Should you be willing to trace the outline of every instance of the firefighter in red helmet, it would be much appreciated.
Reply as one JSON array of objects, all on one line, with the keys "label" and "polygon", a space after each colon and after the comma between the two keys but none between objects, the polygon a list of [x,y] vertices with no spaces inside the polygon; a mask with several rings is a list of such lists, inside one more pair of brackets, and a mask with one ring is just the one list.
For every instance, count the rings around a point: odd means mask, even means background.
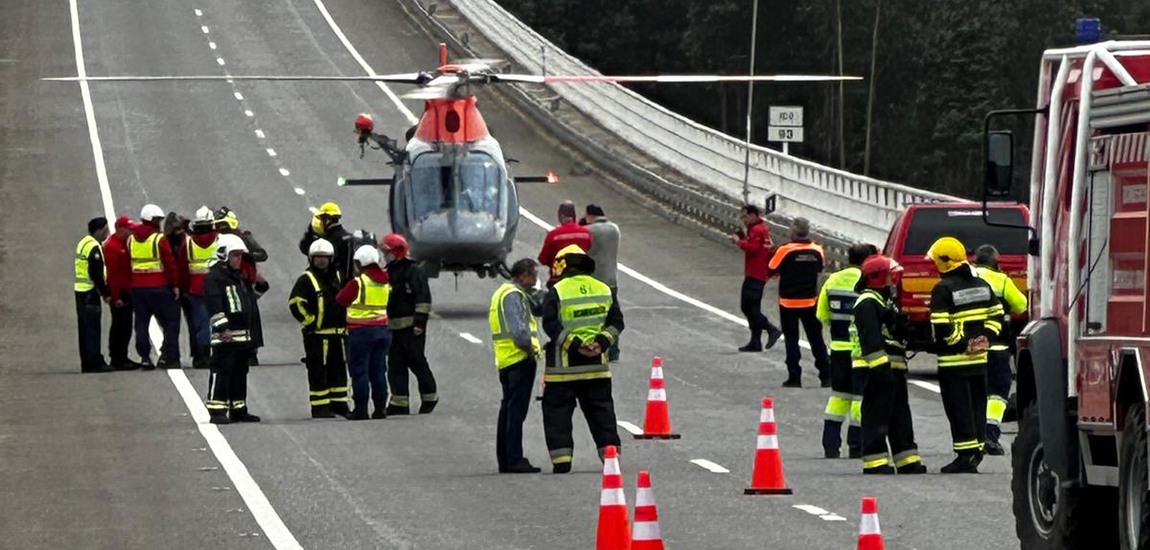
[{"label": "firefighter in red helmet", "polygon": [[410,413],[409,380],[409,370],[416,377],[421,400],[419,414],[431,413],[438,402],[436,382],[425,355],[427,323],[431,306],[431,296],[427,277],[418,264],[409,257],[409,246],[404,236],[393,233],[383,237],[380,242],[380,248],[384,255],[391,291],[387,306],[387,314],[392,335],[392,341],[387,360],[390,364],[389,383],[391,392],[390,401],[386,409],[386,415],[405,415]]}]

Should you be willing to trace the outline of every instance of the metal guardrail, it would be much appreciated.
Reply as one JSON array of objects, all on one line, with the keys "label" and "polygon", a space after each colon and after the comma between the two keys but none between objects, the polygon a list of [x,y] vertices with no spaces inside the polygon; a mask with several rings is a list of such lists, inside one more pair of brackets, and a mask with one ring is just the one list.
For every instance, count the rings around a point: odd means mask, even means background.
[{"label": "metal guardrail", "polygon": [[[722,203],[735,204],[741,201],[743,165],[746,149],[743,141],[697,123],[668,110],[617,84],[571,85],[552,85],[549,90],[616,136],[700,185],[704,200],[717,200],[706,195],[717,194]],[[764,147],[752,146],[750,173],[751,201],[761,203],[771,192],[779,195],[779,211],[786,217],[806,216],[824,235],[835,235],[846,242],[859,241],[882,243],[899,212],[909,203],[952,201],[958,198],[853,174],[786,155]],[[597,75],[597,71],[562,51],[492,0],[439,0],[453,8],[520,70],[529,73]]]}]

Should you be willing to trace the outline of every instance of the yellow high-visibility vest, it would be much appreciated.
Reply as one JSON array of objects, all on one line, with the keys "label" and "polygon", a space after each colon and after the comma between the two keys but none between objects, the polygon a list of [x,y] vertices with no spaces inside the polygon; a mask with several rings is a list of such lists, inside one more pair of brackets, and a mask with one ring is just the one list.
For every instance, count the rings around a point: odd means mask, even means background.
[{"label": "yellow high-visibility vest", "polygon": [[129,250],[133,274],[160,273],[163,269],[159,245],[162,235],[158,232],[148,237],[145,241],[140,242],[134,234],[129,240]]},{"label": "yellow high-visibility vest", "polygon": [[[77,245],[74,266],[75,271],[74,288],[75,292],[86,292],[94,289],[94,283],[89,275],[89,263],[88,259],[93,249],[100,247],[99,241],[90,235],[86,235]],[[106,265],[104,271],[106,278]]]},{"label": "yellow high-visibility vest", "polygon": [[604,378],[611,378],[606,350],[600,356],[600,363],[574,366],[569,364],[569,348],[577,336],[581,342],[589,342],[602,332],[612,339],[616,336],[611,329],[604,330],[606,319],[613,302],[610,287],[588,275],[577,275],[559,280],[552,288],[559,298],[559,314],[564,328],[554,343],[556,357],[554,363],[546,366],[544,379],[548,382],[558,382]]},{"label": "yellow high-visibility vest", "polygon": [[[495,291],[489,309],[489,322],[495,355],[495,365],[497,369],[502,369],[525,360],[529,357],[529,353],[515,345],[512,335],[507,329],[508,325],[503,307],[505,299],[510,294],[517,293],[522,295],[522,299],[526,301],[526,293],[516,285],[506,282]],[[530,356],[538,356],[540,349],[540,344],[537,335],[537,326],[535,317],[528,313],[532,348]]]},{"label": "yellow high-visibility vest", "polygon": [[347,317],[349,321],[366,322],[385,319],[390,292],[390,285],[386,283],[378,283],[365,273],[357,278],[359,292],[356,299],[347,309]]},{"label": "yellow high-visibility vest", "polygon": [[216,246],[217,240],[213,240],[211,244],[207,247],[200,247],[189,235],[186,239],[186,247],[188,255],[189,269],[189,273],[193,275],[203,275],[208,273],[209,269],[209,262],[215,258]]}]

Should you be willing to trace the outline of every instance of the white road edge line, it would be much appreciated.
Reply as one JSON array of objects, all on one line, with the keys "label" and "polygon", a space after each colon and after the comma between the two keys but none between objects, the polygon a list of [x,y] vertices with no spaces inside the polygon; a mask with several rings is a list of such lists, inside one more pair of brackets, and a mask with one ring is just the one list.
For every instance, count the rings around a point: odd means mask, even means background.
[{"label": "white road edge line", "polygon": [[469,342],[475,344],[483,344],[483,340],[482,340],[467,332],[463,332],[459,333],[460,337]]},{"label": "white road edge line", "polygon": [[908,383],[919,387],[935,393],[941,393],[941,389],[939,385],[919,380],[908,380]]},{"label": "white road edge line", "polygon": [[617,420],[617,425],[627,431],[633,435],[641,435],[644,433],[643,430],[634,424],[626,421]]},{"label": "white road edge line", "polygon": [[723,474],[730,473],[730,470],[718,464],[706,459],[694,459],[689,461],[690,463],[697,465],[713,473]]},{"label": "white road edge line", "polygon": [[[183,399],[188,410],[213,454],[221,464],[269,541],[278,550],[302,550],[302,547],[289,530],[225,438],[214,425],[207,423],[207,411],[182,370],[170,370],[167,374]],[[82,98],[105,215],[108,219],[113,219],[115,210],[111,194],[102,147],[100,141],[88,82],[81,80],[80,85]],[[77,0],[69,0],[69,5],[77,71],[79,77],[87,77],[83,53]],[[160,330],[153,320],[150,332],[154,334]]]}]

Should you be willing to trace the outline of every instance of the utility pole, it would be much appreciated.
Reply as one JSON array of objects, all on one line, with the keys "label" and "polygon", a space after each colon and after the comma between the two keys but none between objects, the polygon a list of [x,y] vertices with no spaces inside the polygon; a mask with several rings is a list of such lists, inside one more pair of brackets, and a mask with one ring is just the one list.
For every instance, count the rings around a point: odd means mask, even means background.
[{"label": "utility pole", "polygon": [[[840,80],[838,84],[838,134],[839,168],[846,170],[845,157],[845,97],[844,82]],[[843,76],[844,55],[843,48],[842,13],[842,0],[836,0],[836,27],[838,76]]]},{"label": "utility pole", "polygon": [[876,93],[877,55],[877,50],[879,42],[879,34],[882,0],[876,0],[872,44],[872,55],[870,71],[866,124],[866,133],[864,153],[864,165],[863,174],[869,176],[871,165],[873,113]]},{"label": "utility pole", "polygon": [[[744,204],[749,203],[749,167],[752,139],[753,92],[755,83],[751,79],[748,84],[746,127],[746,144],[744,173],[743,190],[742,194]],[[750,47],[749,76],[755,76],[755,54],[757,39],[758,0],[753,0],[751,40]]]}]

